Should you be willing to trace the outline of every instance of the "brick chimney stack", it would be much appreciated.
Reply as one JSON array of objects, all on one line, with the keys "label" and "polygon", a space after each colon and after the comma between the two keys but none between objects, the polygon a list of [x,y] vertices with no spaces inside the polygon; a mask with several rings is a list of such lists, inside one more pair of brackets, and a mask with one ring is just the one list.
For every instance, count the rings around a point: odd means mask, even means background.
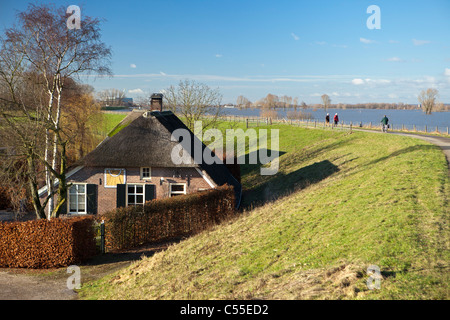
[{"label": "brick chimney stack", "polygon": [[163,106],[163,94],[159,93],[155,93],[151,95],[151,108],[150,106],[151,111],[160,111],[161,113]]}]

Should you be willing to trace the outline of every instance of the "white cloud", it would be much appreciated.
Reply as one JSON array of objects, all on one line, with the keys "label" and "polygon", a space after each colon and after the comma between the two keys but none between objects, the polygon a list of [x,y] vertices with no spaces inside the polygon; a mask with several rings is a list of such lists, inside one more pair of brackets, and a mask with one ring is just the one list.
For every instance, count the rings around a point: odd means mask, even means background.
[{"label": "white cloud", "polygon": [[298,41],[299,39],[299,38],[295,33],[291,33],[291,35],[294,39],[294,40]]},{"label": "white cloud", "polygon": [[[349,81],[347,80],[353,78],[357,75],[312,75],[270,76],[249,76],[245,77],[216,75],[196,74],[167,74],[161,71],[160,73],[126,74],[116,74],[112,76],[115,78],[144,78],[143,82],[153,79],[160,79],[163,77],[168,79],[181,80],[188,78],[192,80],[201,81],[222,81],[245,82],[261,82],[259,83],[268,82],[297,82],[308,83],[328,81]],[[86,75],[90,77],[94,75]]]},{"label": "white cloud", "polygon": [[356,85],[360,85],[364,84],[364,80],[362,79],[356,78],[358,79],[354,79],[350,82],[352,82],[352,84]]},{"label": "white cloud", "polygon": [[220,54],[216,54],[215,56],[216,58],[220,58],[224,55]]},{"label": "white cloud", "polygon": [[400,42],[396,40],[395,40],[389,40],[388,42],[392,44],[395,44]]},{"label": "white cloud", "polygon": [[396,94],[390,93],[392,94],[388,94],[388,97],[392,99],[396,99],[400,97]]},{"label": "white cloud", "polygon": [[324,41],[315,41],[315,44],[320,45],[326,45],[326,42]]},{"label": "white cloud", "polygon": [[392,57],[385,60],[388,60],[386,61],[395,62],[404,62],[404,60],[398,57]]},{"label": "white cloud", "polygon": [[134,68],[133,69],[137,67],[136,64],[130,64],[130,68]]},{"label": "white cloud", "polygon": [[357,78],[350,81],[355,85],[363,85],[369,84],[373,85],[382,84],[387,84],[391,83],[391,80],[383,79],[372,79],[368,78],[364,79]]},{"label": "white cloud", "polygon": [[413,44],[416,46],[419,46],[430,43],[432,42],[428,40],[422,40],[412,39]]},{"label": "white cloud", "polygon": [[450,77],[450,68],[445,68],[444,73],[444,75]]},{"label": "white cloud", "polygon": [[367,44],[375,43],[375,41],[373,40],[368,39],[364,38],[361,37],[360,40],[360,42]]},{"label": "white cloud", "polygon": [[343,48],[347,48],[348,46],[347,45],[337,44],[332,44],[332,47]]},{"label": "white cloud", "polygon": [[142,89],[138,88],[136,89],[134,89],[128,90],[128,93],[133,94],[143,94],[144,92]]}]

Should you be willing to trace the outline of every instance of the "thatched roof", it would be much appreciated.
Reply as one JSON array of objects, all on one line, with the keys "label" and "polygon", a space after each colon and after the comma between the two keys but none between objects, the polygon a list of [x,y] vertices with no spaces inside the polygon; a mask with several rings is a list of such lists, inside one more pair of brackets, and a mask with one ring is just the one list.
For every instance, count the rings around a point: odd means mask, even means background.
[{"label": "thatched roof", "polygon": [[[147,167],[151,166],[156,167],[172,167],[171,154],[172,148],[179,143],[171,140],[171,132],[166,129],[162,124],[158,117],[154,116],[144,117],[144,112],[138,112],[134,111],[131,118],[127,117],[130,123],[114,135],[105,139],[99,146],[85,157],[82,161],[84,166],[99,167]],[[183,165],[189,167],[191,167],[195,165]]]},{"label": "thatched roof", "polygon": [[131,122],[127,126],[111,137],[106,138],[98,147],[81,160],[81,165],[93,167],[110,167],[115,168],[138,167],[190,167],[197,168],[205,173],[219,186],[225,184],[233,185],[238,193],[240,200],[241,185],[231,174],[227,167],[217,158],[214,164],[196,163],[175,165],[172,160],[171,155],[173,148],[179,144],[177,141],[171,141],[172,133],[177,129],[184,129],[189,132],[191,141],[191,150],[185,150],[193,157],[194,144],[199,142],[202,146],[202,152],[207,148],[185,125],[179,118],[170,111],[141,112],[140,116],[136,116],[137,112],[134,110],[132,117],[128,118]]}]

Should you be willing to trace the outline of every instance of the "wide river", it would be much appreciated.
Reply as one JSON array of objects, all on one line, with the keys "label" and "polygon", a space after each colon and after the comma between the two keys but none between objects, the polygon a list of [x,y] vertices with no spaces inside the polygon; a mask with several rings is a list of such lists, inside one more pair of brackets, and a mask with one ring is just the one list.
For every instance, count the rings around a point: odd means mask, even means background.
[{"label": "wide river", "polygon": [[[440,131],[445,131],[448,126],[450,127],[450,112],[434,112],[430,115],[426,115],[422,110],[395,110],[373,109],[328,109],[326,113],[324,109],[305,109],[297,108],[297,110],[302,110],[302,112],[309,113],[317,120],[323,122],[327,112],[330,113],[331,120],[336,112],[338,114],[340,121],[344,121],[345,124],[353,123],[354,126],[360,123],[369,124],[371,121],[373,125],[378,125],[385,114],[389,118],[389,122],[399,129],[402,125],[411,130],[415,124],[417,130],[424,130],[425,126],[430,130],[435,130],[437,125]],[[260,109],[250,109],[224,108],[225,115],[247,116],[251,117],[260,115]],[[292,108],[278,108],[277,111],[278,118],[287,118],[287,112],[295,110]]]}]

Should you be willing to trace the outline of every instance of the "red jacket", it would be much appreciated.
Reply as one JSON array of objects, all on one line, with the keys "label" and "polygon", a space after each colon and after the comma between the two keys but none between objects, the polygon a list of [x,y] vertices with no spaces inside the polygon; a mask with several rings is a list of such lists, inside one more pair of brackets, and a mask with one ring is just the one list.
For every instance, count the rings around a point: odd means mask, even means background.
[{"label": "red jacket", "polygon": [[339,121],[338,115],[335,115],[333,119],[336,123],[337,122]]}]

